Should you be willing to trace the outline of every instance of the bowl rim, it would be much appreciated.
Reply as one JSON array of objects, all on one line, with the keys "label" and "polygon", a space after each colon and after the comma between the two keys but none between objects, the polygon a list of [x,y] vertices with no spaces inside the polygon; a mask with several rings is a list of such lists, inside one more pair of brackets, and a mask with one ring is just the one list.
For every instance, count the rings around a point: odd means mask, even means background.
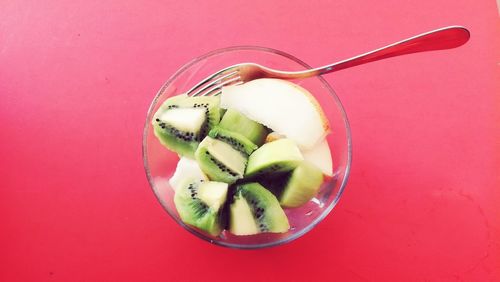
[{"label": "bowl rim", "polygon": [[293,241],[301,237],[310,231],[324,219],[333,209],[337,204],[344,191],[349,178],[352,160],[352,139],[350,126],[346,112],[340,99],[329,83],[321,76],[317,76],[324,86],[333,97],[341,114],[346,131],[347,147],[347,157],[345,170],[343,179],[340,185],[338,192],[333,200],[322,212],[319,216],[304,228],[291,236],[273,242],[248,245],[229,243],[212,239],[179,220],[172,213],[169,209],[165,208],[159,196],[155,190],[148,164],[147,147],[147,138],[149,131],[149,121],[153,114],[153,110],[157,103],[159,98],[168,86],[180,75],[189,68],[200,61],[216,55],[234,51],[255,51],[273,53],[289,59],[301,65],[307,69],[313,68],[311,66],[294,56],[286,52],[271,48],[252,45],[239,45],[216,49],[194,58],[183,65],[165,82],[157,92],[148,109],[142,135],[142,150],[143,164],[150,187],[162,208],[175,222],[179,224],[192,234],[201,239],[215,245],[236,249],[259,249],[279,246]]}]

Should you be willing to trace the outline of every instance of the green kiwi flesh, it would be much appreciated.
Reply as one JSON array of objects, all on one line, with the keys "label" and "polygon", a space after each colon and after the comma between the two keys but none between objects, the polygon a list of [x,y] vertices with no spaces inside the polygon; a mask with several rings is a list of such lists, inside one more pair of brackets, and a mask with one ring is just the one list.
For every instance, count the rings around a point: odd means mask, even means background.
[{"label": "green kiwi flesh", "polygon": [[323,174],[321,170],[311,163],[305,160],[293,170],[285,173],[273,173],[261,175],[255,180],[258,182],[274,194],[279,200],[282,207],[289,208],[295,208],[303,205],[312,199],[318,192],[323,182]]},{"label": "green kiwi flesh", "polygon": [[185,95],[180,95],[169,98],[165,101],[153,116],[152,124],[154,129],[154,133],[162,145],[182,156],[194,158],[194,153],[200,142],[208,133],[211,128],[218,124],[220,120],[219,97],[189,97]]},{"label": "green kiwi flesh", "polygon": [[298,167],[293,170],[279,198],[280,204],[284,207],[292,208],[302,206],[313,198],[317,193],[323,182],[323,174],[321,170],[309,162],[303,161]]},{"label": "green kiwi flesh", "polygon": [[235,149],[230,145],[223,141],[215,139],[207,135],[199,145],[195,153],[195,157],[201,169],[211,180],[223,182],[230,184],[243,177],[248,158],[246,155]]},{"label": "green kiwi flesh", "polygon": [[250,119],[244,115],[237,111],[233,109],[227,109],[222,118],[220,123],[220,127],[227,130],[238,133],[244,136],[253,143],[260,147],[263,143],[269,131],[264,126],[257,122]]},{"label": "green kiwi flesh", "polygon": [[245,177],[250,177],[263,174],[283,172],[290,171],[294,169],[303,161],[303,157],[297,145],[291,139],[284,138],[263,145],[252,153],[249,157],[245,173]]},{"label": "green kiwi flesh", "polygon": [[289,223],[286,215],[280,205],[276,197],[264,187],[258,183],[247,183],[236,187],[236,191],[233,197],[233,201],[230,206],[230,210],[229,231],[235,235],[250,235],[267,232],[278,233],[283,233],[288,231],[289,227]]},{"label": "green kiwi flesh", "polygon": [[216,237],[222,230],[224,224],[221,219],[222,208],[226,200],[228,188],[228,184],[219,182],[194,180],[186,179],[181,186],[176,190],[174,198],[174,203],[181,219],[184,223],[202,230]]},{"label": "green kiwi flesh", "polygon": [[232,132],[224,129],[218,126],[216,126],[210,131],[208,135],[213,138],[227,143],[235,149],[239,151],[248,157],[250,154],[258,148],[257,146],[243,135],[236,132]]},{"label": "green kiwi flesh", "polygon": [[269,232],[282,233],[289,231],[289,223],[283,208],[294,208],[304,205],[317,194],[323,182],[323,174],[319,168],[305,160],[295,142],[283,136],[277,136],[281,139],[271,138],[264,143],[269,132],[267,128],[232,109],[219,108],[220,98],[216,96],[200,97],[189,97],[185,95],[179,95],[167,99],[154,114],[152,122],[154,133],[162,145],[182,156],[195,159],[202,171],[208,178],[201,180],[192,178],[180,180],[180,184],[175,191],[174,203],[181,219],[185,224],[195,227],[213,236],[218,236],[224,228],[235,235],[250,235]]}]

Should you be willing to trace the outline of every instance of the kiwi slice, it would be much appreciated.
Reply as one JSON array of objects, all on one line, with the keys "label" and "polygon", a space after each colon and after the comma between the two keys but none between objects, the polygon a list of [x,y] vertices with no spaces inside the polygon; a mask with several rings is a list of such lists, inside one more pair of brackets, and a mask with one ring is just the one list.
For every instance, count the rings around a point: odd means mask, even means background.
[{"label": "kiwi slice", "polygon": [[277,197],[282,207],[291,208],[302,206],[314,197],[319,190],[323,182],[323,172],[313,164],[308,161],[304,160],[293,171],[282,173],[274,173],[261,175],[255,180],[265,187]]},{"label": "kiwi slice", "polygon": [[190,158],[194,158],[194,153],[200,142],[208,133],[211,128],[220,122],[219,98],[214,96],[210,97],[189,97],[185,95],[179,95],[168,99],[163,103],[155,114],[152,121],[154,133],[162,144],[166,147],[182,156],[186,156]]},{"label": "kiwi slice", "polygon": [[323,182],[323,174],[320,169],[307,161],[303,161],[298,167],[293,170],[279,198],[280,204],[284,207],[292,208],[301,206],[313,198],[317,193]]},{"label": "kiwi slice", "polygon": [[243,135],[236,132],[232,132],[224,129],[218,126],[216,126],[210,131],[208,135],[213,138],[219,140],[223,141],[227,143],[237,150],[246,155],[247,157],[254,151],[258,148],[257,145],[252,142]]},{"label": "kiwi slice", "polygon": [[229,230],[232,234],[239,235],[250,235],[267,232],[280,233],[288,232],[289,224],[287,217],[275,196],[264,187],[258,183],[247,183],[236,187],[236,191],[230,206]]},{"label": "kiwi slice", "polygon": [[248,158],[245,154],[234,148],[229,144],[221,140],[215,139],[207,135],[199,145],[195,153],[195,157],[201,169],[211,180],[224,182],[230,184],[243,177]]},{"label": "kiwi slice", "polygon": [[285,138],[264,144],[250,155],[248,161],[245,173],[245,176],[252,177],[252,176],[264,174],[290,171],[297,167],[302,161],[303,157],[298,147],[292,140]]},{"label": "kiwi slice", "polygon": [[228,184],[219,182],[196,180],[186,180],[181,187],[177,188],[174,198],[174,203],[182,221],[187,224],[198,228],[216,237],[222,230],[224,224],[221,219],[222,217],[221,212],[227,196]]},{"label": "kiwi slice", "polygon": [[219,125],[222,128],[234,132],[238,133],[244,136],[253,143],[260,147],[263,143],[269,131],[264,126],[257,122],[250,119],[244,115],[237,111],[233,109],[227,109],[223,116]]}]

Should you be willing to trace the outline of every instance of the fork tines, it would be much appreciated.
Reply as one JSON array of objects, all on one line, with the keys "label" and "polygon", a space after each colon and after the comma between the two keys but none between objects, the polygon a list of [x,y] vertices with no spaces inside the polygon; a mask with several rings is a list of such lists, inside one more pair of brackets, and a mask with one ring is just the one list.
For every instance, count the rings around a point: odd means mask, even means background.
[{"label": "fork tines", "polygon": [[242,82],[239,74],[239,70],[236,66],[232,66],[217,72],[209,76],[197,84],[187,92],[187,96],[215,96],[221,94],[221,89],[225,86],[241,84]]}]

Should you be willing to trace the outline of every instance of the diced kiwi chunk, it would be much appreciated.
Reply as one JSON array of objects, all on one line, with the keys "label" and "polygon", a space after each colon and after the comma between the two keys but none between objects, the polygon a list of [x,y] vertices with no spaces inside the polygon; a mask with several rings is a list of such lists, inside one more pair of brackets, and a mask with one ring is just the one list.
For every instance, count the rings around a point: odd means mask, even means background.
[{"label": "diced kiwi chunk", "polygon": [[218,126],[216,126],[210,131],[208,135],[213,138],[219,140],[223,141],[230,145],[235,149],[248,156],[254,151],[258,148],[257,145],[252,142],[243,135],[236,132],[232,132],[224,129]]},{"label": "diced kiwi chunk", "polygon": [[261,175],[255,180],[265,187],[277,197],[282,207],[292,208],[302,206],[313,198],[318,192],[324,180],[322,171],[313,164],[308,161],[304,160],[292,171],[281,173],[272,173]]},{"label": "diced kiwi chunk", "polygon": [[290,171],[296,168],[303,160],[302,154],[297,146],[291,139],[283,138],[263,145],[252,153],[249,157],[245,173],[245,176],[249,177],[262,174],[282,172]]},{"label": "diced kiwi chunk", "polygon": [[232,234],[239,235],[250,235],[267,232],[278,233],[283,233],[288,231],[289,227],[289,223],[287,217],[275,196],[264,187],[258,183],[247,183],[236,187],[236,191],[230,206],[230,211],[229,230]]},{"label": "diced kiwi chunk", "polygon": [[292,208],[301,206],[313,198],[317,193],[323,182],[323,173],[316,166],[304,160],[298,167],[293,170],[279,198],[280,204],[284,207]]},{"label": "diced kiwi chunk", "polygon": [[186,179],[182,186],[177,189],[174,198],[174,203],[182,221],[187,224],[198,228],[216,237],[223,229],[222,215],[221,214],[223,205],[226,200],[228,188],[228,184],[219,182],[203,181]]},{"label": "diced kiwi chunk", "polygon": [[195,157],[201,169],[211,180],[224,182],[230,184],[243,177],[248,158],[245,154],[235,149],[230,145],[223,141],[215,139],[207,135],[199,145],[195,153]]},{"label": "diced kiwi chunk", "polygon": [[167,99],[160,107],[153,117],[152,124],[154,129],[154,133],[162,144],[166,147],[182,156],[186,156],[190,158],[194,158],[194,153],[200,142],[208,133],[211,128],[218,124],[220,120],[219,97],[189,97],[185,95],[179,95]]},{"label": "diced kiwi chunk", "polygon": [[261,124],[248,118],[248,117],[233,109],[227,109],[227,110],[222,118],[220,123],[220,127],[230,131],[238,133],[244,136],[252,142],[258,146],[262,145],[269,131]]}]

